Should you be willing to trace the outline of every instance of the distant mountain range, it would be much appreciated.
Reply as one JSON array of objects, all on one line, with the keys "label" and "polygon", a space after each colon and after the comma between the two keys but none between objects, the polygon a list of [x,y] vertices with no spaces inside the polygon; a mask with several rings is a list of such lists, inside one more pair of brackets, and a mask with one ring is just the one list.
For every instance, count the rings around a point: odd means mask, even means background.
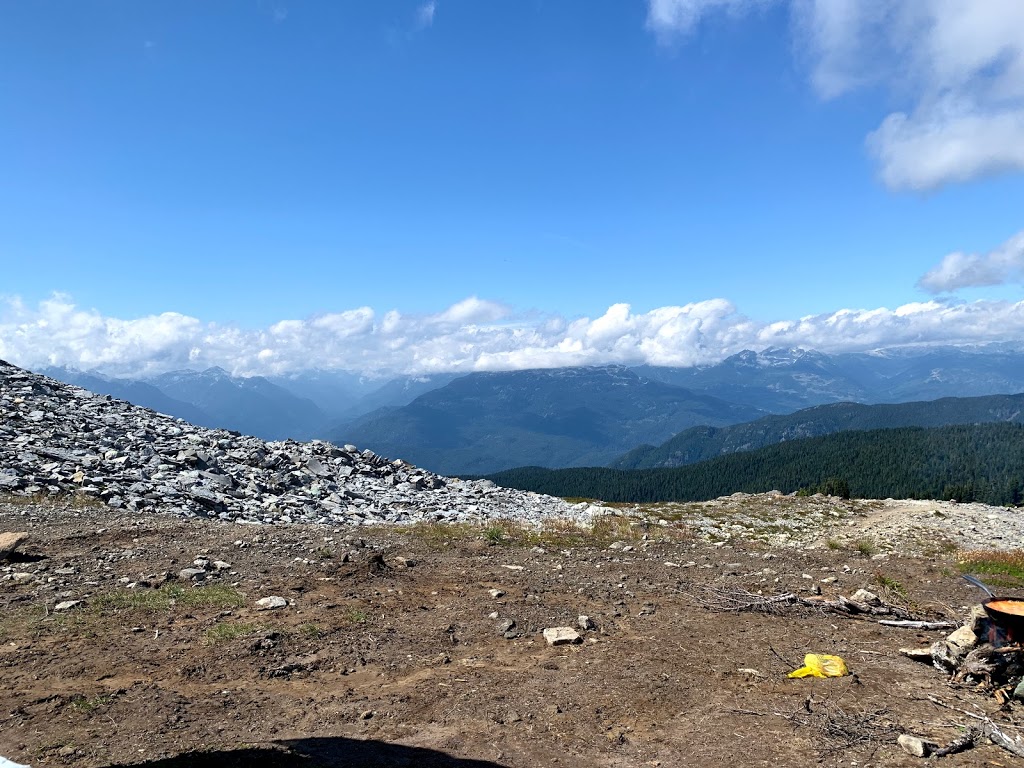
[{"label": "distant mountain range", "polygon": [[170,372],[146,381],[115,378],[63,368],[49,368],[39,371],[52,378],[102,394],[107,394],[201,426],[231,429],[246,434],[272,440],[290,438],[300,440],[310,439],[323,429],[328,418],[312,401],[299,397],[261,377],[232,377],[221,368],[211,368],[201,372],[187,370]]},{"label": "distant mountain range", "polygon": [[754,450],[768,445],[843,431],[915,426],[927,427],[994,422],[1024,423],[1024,394],[994,395],[970,398],[944,398],[933,401],[869,405],[850,403],[837,403],[812,407],[787,415],[766,417],[747,423],[723,427],[700,426],[685,430],[657,447],[646,445],[638,447],[608,465],[620,469],[675,467],[704,461],[721,455]]},{"label": "distant mountain range", "polygon": [[206,426],[225,427],[268,439],[321,437],[350,442],[388,454],[405,457],[433,470],[462,473],[484,473],[521,464],[572,466],[613,462],[629,450],[644,446],[623,465],[676,461],[667,454],[703,456],[710,450],[730,451],[750,440],[728,432],[728,439],[711,429],[712,440],[702,448],[673,446],[655,457],[656,445],[691,427],[719,428],[771,414],[786,414],[815,405],[848,401],[872,404],[1024,392],[1024,350],[1012,345],[992,344],[972,347],[902,347],[870,353],[828,355],[811,350],[781,349],[741,352],[717,364],[693,368],[636,367],[629,370],[618,366],[460,375],[452,373],[382,379],[344,371],[307,370],[273,378],[232,376],[220,369],[175,372],[140,381],[60,368],[44,369],[47,375]]},{"label": "distant mountain range", "polygon": [[688,368],[664,368],[645,366],[633,368],[640,375],[774,413],[789,413],[809,406],[836,402],[887,403],[1024,392],[1024,351],[1013,345],[991,344],[971,347],[897,347],[874,352],[828,355],[811,350],[770,348],[759,352],[743,351],[711,366]]},{"label": "distant mountain range", "polygon": [[57,380],[94,392],[111,396],[162,413],[180,418],[198,426],[214,428],[218,426],[216,418],[191,402],[175,399],[151,384],[141,381],[110,377],[94,372],[84,372],[66,368],[49,367],[37,372]]},{"label": "distant mountain range", "polygon": [[762,411],[639,376],[621,365],[469,374],[414,399],[408,406],[378,410],[341,428],[332,438],[366,446],[386,455],[398,455],[435,471],[451,474],[486,473],[531,462],[551,466],[579,466],[608,463],[627,447],[697,424],[727,425],[761,416]]}]

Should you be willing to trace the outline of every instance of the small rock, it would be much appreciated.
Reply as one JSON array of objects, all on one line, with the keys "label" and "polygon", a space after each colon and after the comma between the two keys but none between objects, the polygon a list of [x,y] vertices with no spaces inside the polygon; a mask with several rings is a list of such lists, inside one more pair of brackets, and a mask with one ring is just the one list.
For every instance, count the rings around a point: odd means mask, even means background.
[{"label": "small rock", "polygon": [[1024,700],[1024,680],[1022,680],[1015,688],[1012,695],[1014,699],[1020,701]]},{"label": "small rock", "polygon": [[366,710],[361,712],[359,716],[359,720],[369,720],[374,716],[374,712],[371,710]]},{"label": "small rock", "polygon": [[596,629],[596,624],[589,616],[585,615],[580,615],[578,618],[578,625],[582,630],[587,631],[591,631]]},{"label": "small rock", "polygon": [[288,601],[284,598],[279,596],[269,596],[256,601],[256,610],[272,610],[286,607],[288,605]]},{"label": "small rock", "polygon": [[504,634],[515,628],[516,624],[515,620],[509,619],[505,619],[498,622],[497,626],[497,630],[500,634]]},{"label": "small rock", "polygon": [[490,589],[489,594],[492,598],[497,599],[502,597],[506,594],[504,591],[497,589]]},{"label": "small rock", "polygon": [[54,612],[64,612],[73,609],[82,604],[83,600],[68,600],[56,604],[53,609]]},{"label": "small rock", "polygon": [[986,631],[990,624],[990,620],[983,606],[979,604],[972,606],[969,617],[964,626],[969,627],[975,634],[980,636]]},{"label": "small rock", "polygon": [[548,645],[553,646],[578,643],[583,640],[576,630],[570,627],[555,627],[553,628],[544,628],[543,635]]},{"label": "small rock", "polygon": [[945,640],[955,651],[958,656],[964,655],[974,648],[978,642],[978,638],[969,626],[962,626],[950,634]]},{"label": "small rock", "polygon": [[28,533],[22,532],[10,532],[6,533],[0,533],[0,561],[8,559],[21,546],[29,539]]},{"label": "small rock", "polygon": [[928,663],[932,662],[932,648],[900,648],[899,653],[912,660]]},{"label": "small rock", "polygon": [[901,734],[898,738],[898,742],[901,748],[910,755],[918,757],[926,757],[939,747],[937,744],[908,734]]},{"label": "small rock", "polygon": [[417,561],[414,559],[399,556],[394,558],[394,563],[397,567],[406,568],[411,568],[417,565]]},{"label": "small rock", "polygon": [[203,581],[206,577],[206,571],[202,568],[186,568],[179,571],[178,576],[182,581]]},{"label": "small rock", "polygon": [[212,567],[218,571],[229,570],[233,567],[231,564],[225,561],[221,560],[217,560],[212,563]]},{"label": "small rock", "polygon": [[859,589],[851,596],[851,600],[873,606],[880,606],[882,602],[878,595],[866,589]]}]

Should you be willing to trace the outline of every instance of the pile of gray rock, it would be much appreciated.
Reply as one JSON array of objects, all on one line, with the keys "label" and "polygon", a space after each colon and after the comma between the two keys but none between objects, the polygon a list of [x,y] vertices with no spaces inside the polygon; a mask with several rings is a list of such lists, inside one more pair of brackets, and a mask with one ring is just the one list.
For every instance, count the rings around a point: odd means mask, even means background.
[{"label": "pile of gray rock", "polygon": [[441,477],[399,460],[390,460],[351,445],[338,446],[325,442],[269,442],[230,431],[203,428],[121,401],[52,380],[0,361],[0,492],[24,495],[76,494],[133,512],[159,512],[258,523],[306,522],[345,525],[431,521],[473,522],[495,518],[511,518],[530,523],[554,517],[588,521],[600,508],[497,486],[490,482]]}]

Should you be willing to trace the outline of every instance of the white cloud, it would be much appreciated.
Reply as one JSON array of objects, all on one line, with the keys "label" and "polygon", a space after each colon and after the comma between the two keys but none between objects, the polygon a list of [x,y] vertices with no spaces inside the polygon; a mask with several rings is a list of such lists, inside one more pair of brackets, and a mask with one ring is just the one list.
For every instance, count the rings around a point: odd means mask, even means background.
[{"label": "white cloud", "polygon": [[[1024,170],[1024,1],[1007,0],[789,0],[798,47],[808,55],[812,85],[826,100],[868,86],[883,86],[903,108],[888,115],[866,139],[867,150],[877,161],[882,182],[894,189],[926,190],[999,172]],[[722,7],[738,14],[771,0],[648,0],[648,25],[661,37],[690,32],[704,14]]]},{"label": "white cloud", "polygon": [[0,305],[0,358],[29,368],[62,365],[126,376],[147,376],[174,369],[219,366],[238,374],[280,374],[312,368],[342,369],[377,374],[494,370],[615,363],[685,366],[712,363],[741,350],[780,346],[804,346],[832,353],[914,343],[960,343],[1015,340],[1024,337],[1024,303],[990,301],[963,303],[936,301],[909,304],[893,309],[841,309],[831,313],[762,323],[743,316],[729,300],[717,299],[635,313],[628,304],[616,304],[596,318],[520,315],[505,306],[473,297],[435,314],[378,313],[366,307],[299,320],[287,319],[253,331],[168,312],[134,319],[108,317],[94,309],[79,309],[70,297],[57,294],[33,307],[14,297]]},{"label": "white cloud", "polygon": [[686,34],[692,31],[704,15],[711,11],[726,11],[732,13],[742,13],[755,5],[766,5],[773,0],[649,0],[647,23],[648,27],[665,40],[674,35]]},{"label": "white cloud", "polygon": [[420,27],[427,27],[432,26],[436,12],[437,4],[436,0],[431,0],[419,6],[417,10],[417,21]]},{"label": "white cloud", "polygon": [[938,265],[921,277],[917,285],[925,290],[934,293],[952,292],[967,287],[989,286],[1024,281],[1024,231],[1018,233],[994,250],[986,254],[967,254],[960,252],[949,253]]}]

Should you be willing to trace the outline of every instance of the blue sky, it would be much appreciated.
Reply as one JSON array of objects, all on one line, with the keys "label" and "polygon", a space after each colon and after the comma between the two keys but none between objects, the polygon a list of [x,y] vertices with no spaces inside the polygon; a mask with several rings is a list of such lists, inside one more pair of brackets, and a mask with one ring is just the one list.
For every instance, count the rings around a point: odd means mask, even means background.
[{"label": "blue sky", "polygon": [[[641,0],[617,2],[197,2],[41,2],[0,4],[0,295],[0,353],[15,361],[133,370],[216,363],[237,371],[262,372],[308,366],[410,370],[641,361],[688,364],[764,342],[854,348],[945,338],[956,342],[1018,336],[1024,217],[1024,15],[1018,2],[921,2],[910,12],[895,0],[859,5],[827,0]],[[845,309],[869,318],[837,338],[835,315]],[[897,307],[920,304],[921,323],[908,330]],[[875,326],[882,307],[889,325],[858,336],[855,329]]]}]

